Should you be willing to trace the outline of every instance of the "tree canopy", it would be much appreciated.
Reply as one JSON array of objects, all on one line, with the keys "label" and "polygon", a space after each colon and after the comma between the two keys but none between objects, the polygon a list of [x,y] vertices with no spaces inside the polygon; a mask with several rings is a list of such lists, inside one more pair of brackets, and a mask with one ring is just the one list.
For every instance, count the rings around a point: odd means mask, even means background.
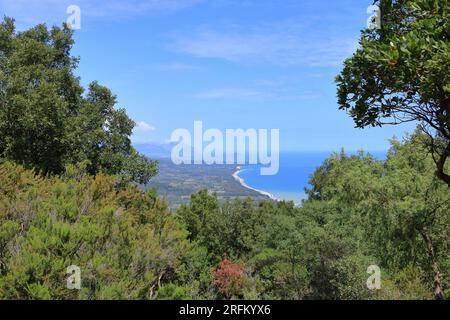
[{"label": "tree canopy", "polygon": [[[312,176],[308,199],[297,209],[292,203],[254,202],[250,199],[219,203],[216,195],[202,190],[192,196],[191,201],[174,212],[151,190],[144,192],[131,185],[118,189],[113,177],[104,174],[88,175],[83,168],[70,165],[60,177],[44,177],[11,162],[0,163],[0,298],[7,299],[423,299],[450,297],[450,214],[450,203],[447,186],[435,177],[433,160],[423,146],[424,133],[417,132],[403,141],[393,140],[387,159],[382,161],[362,152],[356,155],[332,154]],[[75,265],[81,268],[81,290],[66,289],[66,267]],[[365,284],[368,278],[367,267],[377,265],[381,271],[381,289],[369,290]]]},{"label": "tree canopy", "polygon": [[419,122],[422,130],[430,136],[427,144],[434,157],[438,177],[450,186],[450,175],[447,164],[450,155],[450,8],[448,0],[378,0],[374,3],[379,6],[381,13],[381,23],[380,28],[363,29],[359,47],[352,57],[346,60],[341,74],[337,77],[339,105],[341,109],[348,110],[358,127],[377,126],[415,121]]},{"label": "tree canopy", "polygon": [[62,173],[66,165],[85,162],[87,171],[92,174],[102,172],[121,176],[124,180],[145,183],[156,173],[156,163],[137,153],[131,144],[130,137],[135,124],[127,115],[124,109],[116,109],[116,98],[109,89],[94,82],[90,84],[86,94],[74,72],[79,59],[70,55],[74,43],[72,31],[66,26],[48,28],[42,24],[22,32],[15,31],[14,21],[6,17],[0,25],[0,156],[17,162],[29,168],[34,168],[46,173]]},{"label": "tree canopy", "polygon": [[[6,18],[0,25],[0,299],[411,299],[450,298],[450,200],[445,178],[447,174],[445,147],[448,142],[448,73],[448,62],[448,32],[447,9],[442,1],[413,0],[409,1],[379,1],[384,13],[385,29],[364,31],[361,47],[347,63],[338,81],[341,107],[350,111],[358,126],[381,125],[385,122],[419,120],[423,124],[403,141],[393,140],[386,160],[380,160],[362,151],[354,155],[334,153],[312,174],[307,199],[298,208],[291,202],[254,201],[249,198],[220,203],[218,196],[202,189],[191,196],[190,201],[172,212],[154,190],[143,191],[129,181],[144,183],[156,172],[155,163],[136,152],[131,145],[130,137],[134,124],[123,109],[116,109],[116,99],[109,89],[93,81],[85,93],[74,73],[78,60],[70,55],[72,34],[68,27],[47,29],[43,24],[24,32],[15,31],[13,20]],[[381,271],[382,287],[374,291],[367,287],[367,267],[376,265]],[[74,265],[81,269],[80,290],[67,289],[67,268]]]}]

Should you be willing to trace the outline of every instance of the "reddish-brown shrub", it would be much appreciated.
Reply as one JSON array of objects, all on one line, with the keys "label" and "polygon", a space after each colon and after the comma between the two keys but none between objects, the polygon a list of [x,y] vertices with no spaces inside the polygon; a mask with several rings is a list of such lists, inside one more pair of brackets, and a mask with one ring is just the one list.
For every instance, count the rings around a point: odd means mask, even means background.
[{"label": "reddish-brown shrub", "polygon": [[214,283],[220,292],[228,299],[232,298],[231,297],[239,295],[242,289],[242,281],[245,268],[244,264],[236,264],[231,261],[227,258],[224,258],[219,267],[214,273],[213,271]]}]

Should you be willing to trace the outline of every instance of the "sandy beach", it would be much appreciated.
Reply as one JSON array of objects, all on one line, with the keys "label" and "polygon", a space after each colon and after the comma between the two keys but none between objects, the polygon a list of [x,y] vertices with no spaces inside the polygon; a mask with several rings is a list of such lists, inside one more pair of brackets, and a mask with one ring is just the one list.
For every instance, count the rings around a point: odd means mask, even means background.
[{"label": "sandy beach", "polygon": [[235,180],[240,183],[243,187],[256,192],[264,196],[266,196],[270,198],[271,200],[275,201],[279,201],[281,200],[277,198],[272,194],[268,192],[261,190],[256,189],[248,185],[245,181],[245,180],[240,177],[239,174],[245,170],[240,167],[237,167],[235,171],[232,175]]}]

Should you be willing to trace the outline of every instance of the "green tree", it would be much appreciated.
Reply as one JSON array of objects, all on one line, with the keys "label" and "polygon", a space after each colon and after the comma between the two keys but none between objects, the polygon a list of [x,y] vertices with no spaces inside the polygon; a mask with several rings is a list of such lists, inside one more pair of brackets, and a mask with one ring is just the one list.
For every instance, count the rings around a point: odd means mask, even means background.
[{"label": "green tree", "polygon": [[23,32],[16,32],[13,19],[5,18],[0,25],[0,156],[46,173],[63,173],[66,165],[84,161],[88,162],[88,172],[92,174],[102,172],[121,176],[123,180],[145,183],[156,173],[156,163],[138,154],[131,145],[130,138],[134,124],[123,109],[115,109],[116,99],[109,89],[94,82],[89,86],[88,93],[84,96],[79,80],[74,74],[79,59],[69,55],[73,44],[72,32],[66,25],[62,28],[54,27],[49,30],[42,24]]},{"label": "green tree", "polygon": [[[0,163],[0,299],[156,299],[161,289],[162,298],[174,298],[189,297],[176,282],[184,280],[186,267],[195,263],[193,252],[197,251],[196,247],[187,241],[187,233],[168,210],[167,205],[151,193],[141,192],[135,185],[117,189],[114,177],[101,174],[94,176],[84,174],[72,166],[60,177],[43,177],[10,162]],[[81,290],[67,290],[66,285],[66,267],[77,264],[81,269]]]},{"label": "green tree", "polygon": [[342,73],[337,77],[339,108],[348,111],[355,121],[357,127],[378,126],[415,121],[421,122],[421,129],[430,136],[428,146],[434,156],[437,176],[450,187],[450,175],[447,164],[450,156],[450,72],[450,8],[448,0],[378,0],[374,3],[379,6],[381,11],[381,29],[376,28],[363,30],[359,47],[353,56],[345,61]]},{"label": "green tree", "polygon": [[215,194],[210,195],[206,189],[202,189],[196,193],[191,195],[191,200],[189,205],[184,205],[180,207],[177,213],[189,232],[191,240],[199,240],[201,241],[207,231],[206,231],[208,220],[213,219],[220,208],[219,202]]},{"label": "green tree", "polygon": [[397,272],[415,265],[424,270],[427,276],[428,282],[432,284],[434,296],[438,300],[444,298],[444,287],[448,285],[443,283],[443,279],[448,283],[448,266],[445,261],[449,259],[450,213],[450,200],[448,196],[448,189],[434,174],[434,167],[432,158],[427,153],[423,146],[423,140],[429,138],[418,131],[403,143],[393,140],[386,164],[385,174],[375,185],[373,192],[364,203],[368,212],[367,220],[368,232],[374,244],[374,248],[385,265],[391,270]]},{"label": "green tree", "polygon": [[[393,278],[407,278],[417,284],[422,278],[424,284],[410,287],[418,290],[409,294],[399,285],[398,292],[402,292],[406,296],[417,297],[423,288],[428,288],[438,300],[444,297],[443,293],[448,286],[449,236],[450,202],[446,185],[434,175],[435,165],[425,146],[429,137],[419,130],[401,142],[394,140],[386,161],[379,161],[368,155],[348,156],[344,153],[332,155],[313,175],[311,181],[313,188],[309,191],[310,197],[302,209],[327,229],[326,238],[331,237],[325,247],[334,247],[333,254],[346,243],[351,250],[359,250],[374,257],[374,261]],[[340,239],[337,248],[332,242],[334,233],[340,237],[346,234],[351,236]],[[337,272],[332,260],[331,267],[331,273]],[[328,255],[324,252],[320,257],[324,260]],[[322,277],[330,272],[320,271]],[[311,229],[308,236],[313,234]]]}]

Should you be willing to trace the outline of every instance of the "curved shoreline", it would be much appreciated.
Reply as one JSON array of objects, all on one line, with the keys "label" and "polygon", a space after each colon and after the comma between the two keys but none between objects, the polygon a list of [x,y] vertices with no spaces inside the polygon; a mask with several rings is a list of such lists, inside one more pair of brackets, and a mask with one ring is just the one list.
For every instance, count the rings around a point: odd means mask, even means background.
[{"label": "curved shoreline", "polygon": [[242,178],[238,175],[245,170],[240,167],[237,167],[235,171],[232,175],[235,180],[240,183],[243,187],[256,192],[262,195],[270,198],[271,200],[279,202],[281,200],[275,197],[273,194],[262,190],[256,189],[248,185],[243,178]]}]

